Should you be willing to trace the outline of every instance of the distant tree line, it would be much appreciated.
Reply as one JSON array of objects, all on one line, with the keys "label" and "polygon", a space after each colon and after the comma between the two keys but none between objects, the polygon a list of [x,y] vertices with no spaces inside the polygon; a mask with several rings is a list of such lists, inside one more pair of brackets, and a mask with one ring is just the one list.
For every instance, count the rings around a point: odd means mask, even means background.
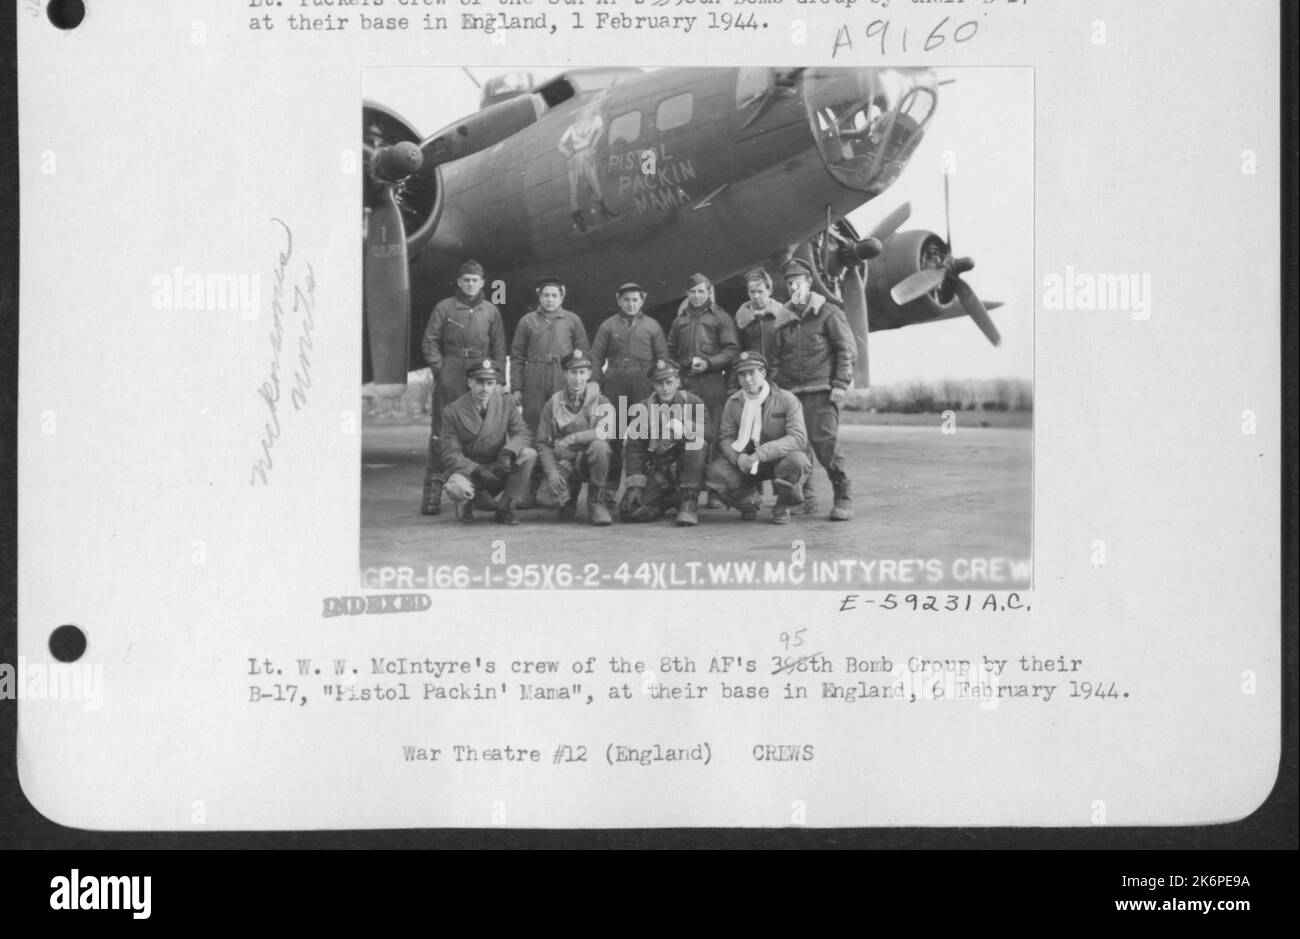
[{"label": "distant tree line", "polygon": [[945,411],[1006,411],[1029,412],[1033,410],[1032,383],[1025,379],[945,379],[931,382],[916,380],[872,387],[868,392],[852,392],[844,405],[847,410],[865,410],[886,413],[941,413]]},{"label": "distant tree line", "polygon": [[[941,413],[945,411],[1006,411],[1029,412],[1033,410],[1032,384],[1026,379],[946,379],[928,382],[914,380],[873,387],[867,392],[851,391],[843,406],[848,410],[887,413]],[[373,414],[405,413],[412,416],[428,415],[432,385],[430,372],[426,369],[410,373],[407,390],[399,399],[370,399],[367,411]]]}]

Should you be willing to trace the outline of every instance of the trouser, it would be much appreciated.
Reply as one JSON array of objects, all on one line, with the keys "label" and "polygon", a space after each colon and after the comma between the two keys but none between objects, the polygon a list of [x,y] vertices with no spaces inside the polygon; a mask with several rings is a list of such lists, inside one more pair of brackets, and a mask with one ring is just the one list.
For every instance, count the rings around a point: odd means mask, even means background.
[{"label": "trouser", "polygon": [[724,457],[718,457],[709,464],[707,472],[707,483],[710,490],[718,494],[722,501],[733,506],[747,502],[757,494],[757,485],[760,481],[778,479],[790,484],[794,492],[800,492],[806,475],[812,471],[806,454],[801,451],[785,455],[775,461],[761,462],[757,474],[742,473],[739,468]]},{"label": "trouser", "polygon": [[523,366],[522,388],[513,390],[520,390],[522,394],[521,406],[525,424],[530,433],[536,436],[541,412],[546,401],[557,391],[565,387],[564,374],[559,364],[560,358],[556,356],[547,359],[526,361]]},{"label": "trouser", "polygon": [[830,391],[797,392],[796,396],[801,403],[811,449],[832,480],[842,477],[844,473],[844,460],[838,449],[839,406],[830,400]]},{"label": "trouser", "polygon": [[[622,358],[613,360],[600,380],[602,392],[612,404],[616,414],[626,413],[634,406],[650,397],[654,388],[644,373],[650,363],[635,359]],[[618,489],[623,473],[625,440],[621,438],[611,439],[611,462],[608,482],[611,489]]]},{"label": "trouser", "polygon": [[704,447],[692,450],[680,445],[664,454],[650,455],[646,469],[646,484],[642,490],[641,507],[635,511],[624,515],[625,521],[652,521],[659,518],[670,508],[678,507],[684,492],[697,492],[702,488],[706,463],[706,456]]},{"label": "trouser", "polygon": [[573,154],[569,159],[568,164],[570,191],[570,201],[571,211],[575,212],[580,210],[579,197],[580,184],[585,181],[591,192],[600,201],[603,197],[595,165],[594,150],[584,150]]},{"label": "trouser", "polygon": [[439,439],[442,428],[442,416],[444,408],[466,392],[468,385],[466,377],[466,360],[463,356],[444,358],[432,391],[430,435],[425,478],[446,481]]},{"label": "trouser", "polygon": [[[710,372],[698,375],[692,375],[682,372],[682,387],[700,397],[704,402],[709,418],[715,430],[720,427],[723,407],[728,396],[726,378],[723,372]],[[718,457],[716,434],[715,441],[709,445],[707,457],[709,461]]]},{"label": "trouser", "polygon": [[460,502],[473,499],[478,491],[485,491],[494,496],[504,492],[507,498],[518,501],[526,493],[529,479],[538,456],[532,447],[524,447],[518,456],[514,468],[504,481],[487,471],[491,463],[479,463],[480,472],[475,471],[467,475],[458,472],[452,474],[446,481],[444,491],[454,502]]},{"label": "trouser", "polygon": [[[597,439],[582,447],[572,448],[555,448],[554,453],[558,471],[571,492],[574,486],[586,481],[599,488],[605,488],[608,482],[611,453],[610,441]],[[553,493],[544,483],[537,492],[537,502],[545,507],[555,507],[565,504],[569,497]]]}]

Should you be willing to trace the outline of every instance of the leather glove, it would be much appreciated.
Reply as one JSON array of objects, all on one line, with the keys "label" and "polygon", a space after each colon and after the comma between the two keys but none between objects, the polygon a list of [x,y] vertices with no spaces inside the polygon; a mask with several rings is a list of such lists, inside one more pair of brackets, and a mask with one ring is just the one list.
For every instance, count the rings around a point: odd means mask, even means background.
[{"label": "leather glove", "polygon": [[546,484],[548,491],[558,498],[567,495],[568,491],[568,486],[562,476],[555,474],[547,479]]},{"label": "leather glove", "polygon": [[635,514],[643,505],[643,491],[641,487],[631,486],[627,488],[621,501],[620,510],[620,514],[626,518]]}]

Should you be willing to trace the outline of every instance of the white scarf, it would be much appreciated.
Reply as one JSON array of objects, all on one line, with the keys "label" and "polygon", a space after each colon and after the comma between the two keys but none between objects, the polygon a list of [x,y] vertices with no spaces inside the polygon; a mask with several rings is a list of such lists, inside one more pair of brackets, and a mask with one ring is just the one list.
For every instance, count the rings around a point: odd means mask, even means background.
[{"label": "white scarf", "polygon": [[[744,452],[752,441],[756,449],[760,442],[762,426],[762,406],[770,395],[770,385],[765,381],[758,392],[752,395],[742,390],[743,404],[738,435],[731,447],[737,453]],[[751,468],[750,473],[758,473],[758,461],[756,460]]]}]

